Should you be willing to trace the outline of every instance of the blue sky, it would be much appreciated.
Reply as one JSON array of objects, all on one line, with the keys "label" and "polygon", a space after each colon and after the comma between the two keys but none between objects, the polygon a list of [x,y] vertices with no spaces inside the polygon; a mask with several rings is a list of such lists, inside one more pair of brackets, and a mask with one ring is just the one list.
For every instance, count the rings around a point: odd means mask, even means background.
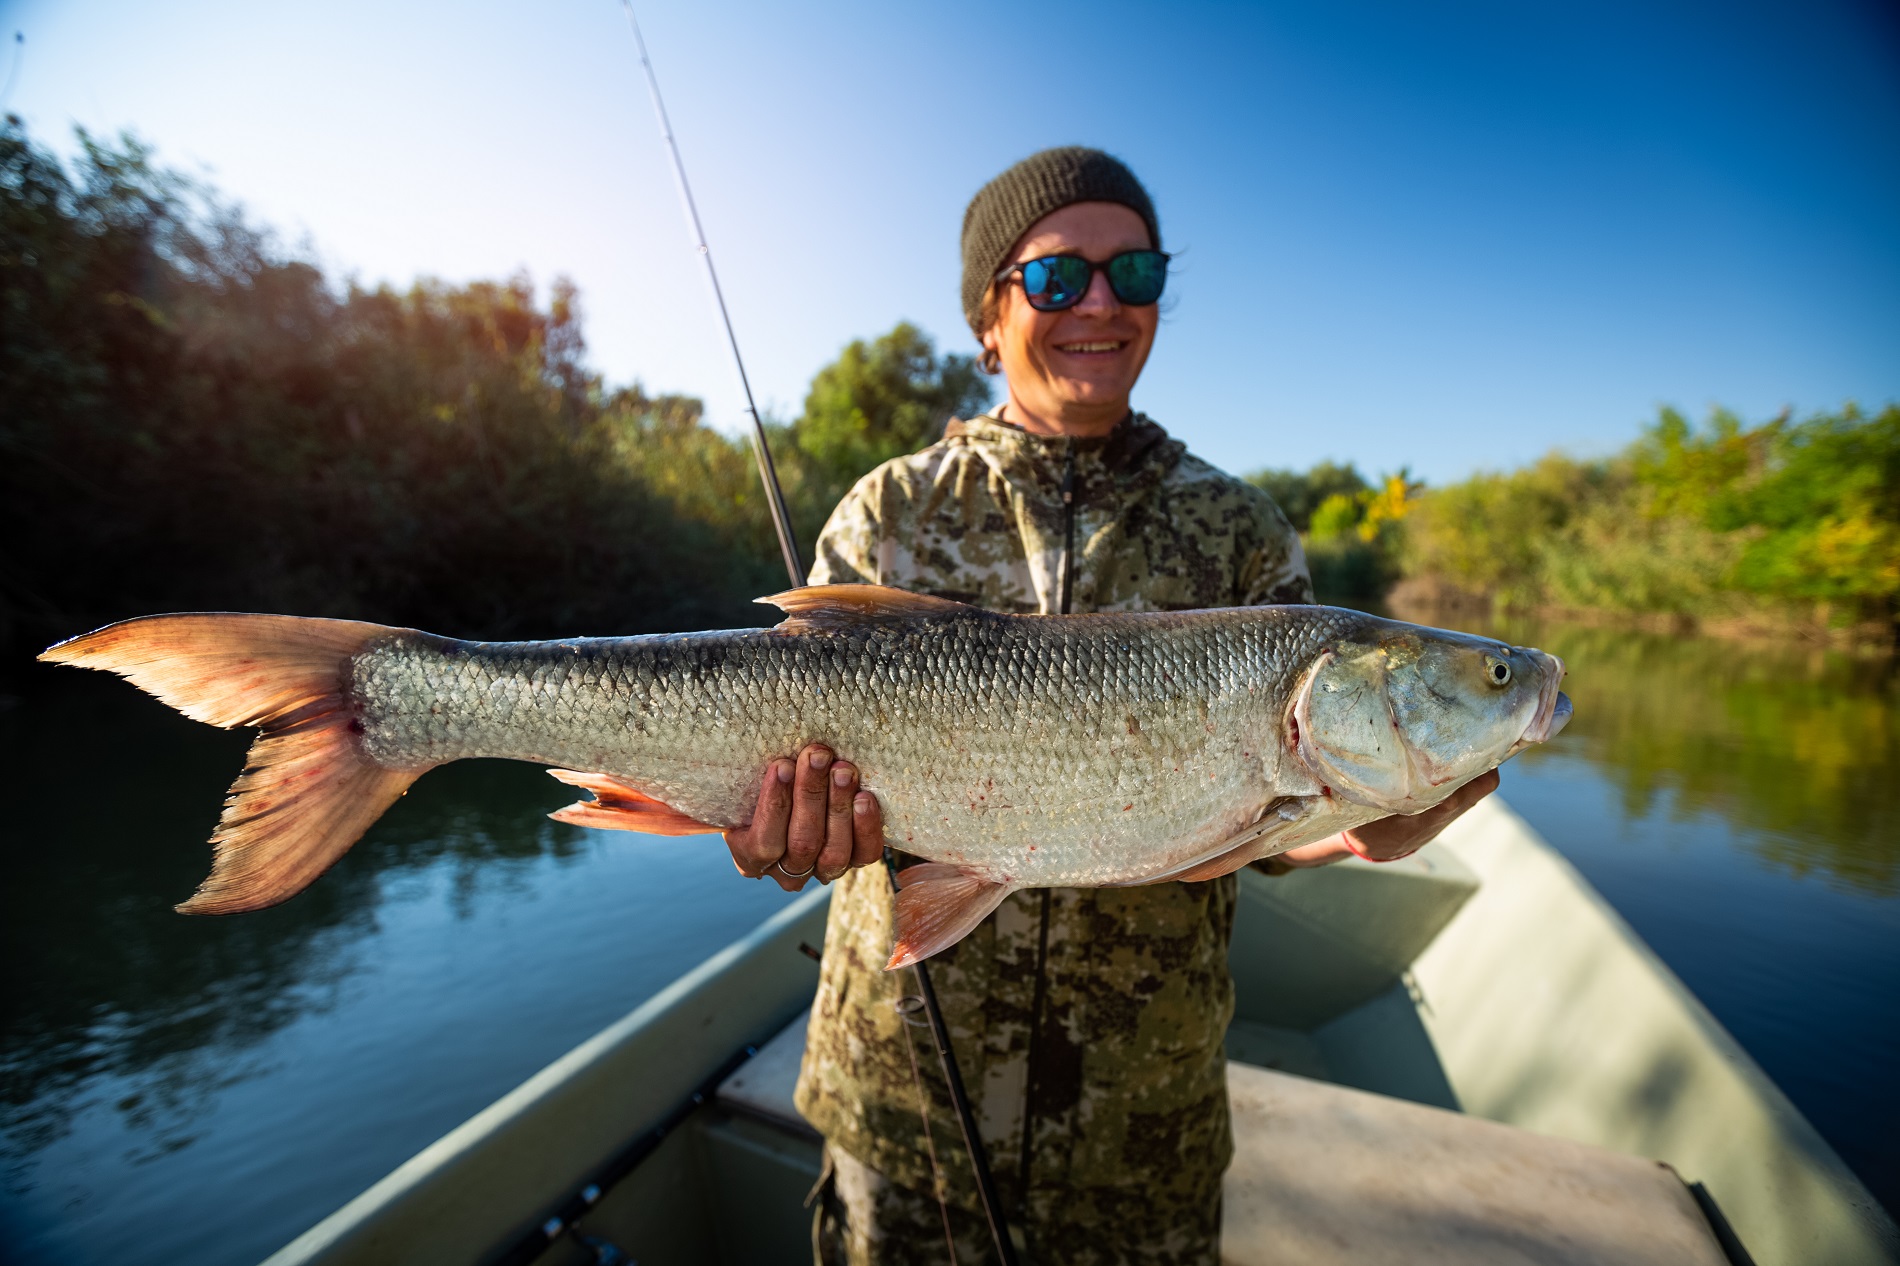
[{"label": "blue sky", "polygon": [[[1527,461],[1553,446],[1588,455],[1619,447],[1666,402],[1699,415],[1718,402],[1753,416],[1900,400],[1900,19],[1870,3],[1443,3],[802,5],[647,2],[640,12],[760,397],[782,416],[796,412],[811,374],[849,340],[914,319],[950,350],[974,349],[957,307],[957,230],[967,198],[1007,163],[1050,143],[1095,143],[1126,157],[1155,193],[1166,246],[1184,251],[1164,327],[1135,401],[1213,461],[1236,470],[1340,458],[1377,472],[1407,465],[1434,481]],[[615,0],[287,4],[225,0],[12,0],[0,7],[0,33],[26,32],[25,60],[8,104],[44,140],[128,126],[327,262],[362,281],[568,274],[582,287],[592,361],[612,379],[703,395],[716,423],[740,420],[720,335],[692,258],[627,29]]]}]

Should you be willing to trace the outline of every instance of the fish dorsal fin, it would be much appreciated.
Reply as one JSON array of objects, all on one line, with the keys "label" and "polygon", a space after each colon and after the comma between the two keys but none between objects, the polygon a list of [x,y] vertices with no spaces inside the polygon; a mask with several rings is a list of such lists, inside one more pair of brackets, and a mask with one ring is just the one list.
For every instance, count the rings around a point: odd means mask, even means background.
[{"label": "fish dorsal fin", "polygon": [[789,590],[756,601],[779,607],[788,617],[777,628],[790,632],[847,628],[869,620],[942,617],[979,610],[962,603],[878,585],[852,583],[815,585]]}]

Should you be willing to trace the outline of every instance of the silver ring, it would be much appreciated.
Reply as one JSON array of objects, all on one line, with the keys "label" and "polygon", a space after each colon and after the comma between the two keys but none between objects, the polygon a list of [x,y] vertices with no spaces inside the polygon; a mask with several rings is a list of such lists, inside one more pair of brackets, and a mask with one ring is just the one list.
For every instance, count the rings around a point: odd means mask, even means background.
[{"label": "silver ring", "polygon": [[800,879],[810,876],[816,869],[816,858],[811,866],[801,872],[792,872],[783,867],[782,860],[774,863],[772,868],[777,869],[783,877],[790,879]]}]

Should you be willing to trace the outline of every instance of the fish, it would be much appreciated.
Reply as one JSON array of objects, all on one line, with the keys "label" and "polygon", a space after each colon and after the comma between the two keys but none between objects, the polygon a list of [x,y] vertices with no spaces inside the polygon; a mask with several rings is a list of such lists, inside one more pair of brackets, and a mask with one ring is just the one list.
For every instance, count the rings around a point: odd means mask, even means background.
[{"label": "fish", "polygon": [[164,614],[127,620],[53,645],[41,660],[114,672],[196,721],[260,730],[215,829],[212,871],[180,912],[220,914],[259,910],[290,898],[316,880],[428,769],[463,758],[533,760],[592,796],[551,815],[581,825],[681,836],[741,827],[749,821],[769,762],[820,741],[854,764],[883,809],[887,844],[917,860],[898,876],[893,969],[954,945],[1015,890],[1203,880],[1382,817],[1422,812],[1528,745],[1550,739],[1570,717],[1562,660],[1538,650],[1330,607],[1308,605],[1069,615],[1004,614],[878,585],[804,586],[763,600],[785,613],[772,628],[519,642],[468,641],[359,621],[229,613]]}]

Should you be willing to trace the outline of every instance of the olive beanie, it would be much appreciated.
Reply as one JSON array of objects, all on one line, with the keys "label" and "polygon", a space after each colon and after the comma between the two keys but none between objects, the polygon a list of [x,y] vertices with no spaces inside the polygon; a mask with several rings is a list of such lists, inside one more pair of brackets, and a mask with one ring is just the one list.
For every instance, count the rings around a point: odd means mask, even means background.
[{"label": "olive beanie", "polygon": [[962,268],[961,298],[967,321],[976,333],[984,292],[1022,235],[1042,217],[1071,204],[1096,201],[1126,205],[1145,221],[1154,248],[1161,246],[1156,213],[1148,193],[1127,166],[1102,150],[1071,146],[1044,150],[1021,161],[994,178],[977,193],[966,210],[961,234]]}]

